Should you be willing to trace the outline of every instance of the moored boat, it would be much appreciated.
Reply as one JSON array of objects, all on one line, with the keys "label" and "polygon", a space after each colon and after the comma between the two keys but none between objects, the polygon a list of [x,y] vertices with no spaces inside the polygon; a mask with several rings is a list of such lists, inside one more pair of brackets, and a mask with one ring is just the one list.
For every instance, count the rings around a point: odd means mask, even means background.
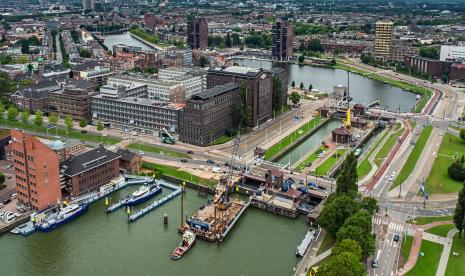
[{"label": "moored boat", "polygon": [[179,259],[186,254],[193,245],[195,242],[196,238],[196,234],[192,231],[191,230],[187,230],[183,233],[183,237],[181,242],[177,248],[171,253],[171,259],[175,260]]},{"label": "moored boat", "polygon": [[90,204],[71,204],[61,209],[58,213],[50,214],[48,218],[40,223],[41,224],[36,224],[36,228],[44,232],[48,232],[68,222],[77,217],[86,211],[89,205]]},{"label": "moored boat", "polygon": [[160,186],[156,184],[153,185],[140,187],[139,189],[132,194],[125,205],[129,206],[133,206],[144,202],[153,197],[162,191],[162,190],[161,186]]}]

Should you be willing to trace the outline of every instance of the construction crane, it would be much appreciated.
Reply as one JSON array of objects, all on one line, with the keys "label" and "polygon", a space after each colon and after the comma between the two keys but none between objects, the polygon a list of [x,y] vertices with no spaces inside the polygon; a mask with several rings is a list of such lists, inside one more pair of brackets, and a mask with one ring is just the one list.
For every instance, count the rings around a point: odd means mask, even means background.
[{"label": "construction crane", "polygon": [[218,209],[223,210],[227,208],[230,204],[229,199],[229,190],[231,189],[232,185],[232,180],[234,172],[235,164],[239,146],[240,142],[240,136],[239,131],[235,138],[232,153],[229,170],[224,188],[220,193],[217,198],[215,202]]}]

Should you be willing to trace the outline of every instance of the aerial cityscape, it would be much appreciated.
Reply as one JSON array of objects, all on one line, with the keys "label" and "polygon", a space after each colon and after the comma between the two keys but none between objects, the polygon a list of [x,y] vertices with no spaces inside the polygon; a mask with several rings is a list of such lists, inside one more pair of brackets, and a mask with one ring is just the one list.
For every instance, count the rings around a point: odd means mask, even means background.
[{"label": "aerial cityscape", "polygon": [[195,275],[394,276],[465,275],[465,157],[465,2],[461,0],[291,0],[287,1],[269,0],[0,0],[0,275]]}]

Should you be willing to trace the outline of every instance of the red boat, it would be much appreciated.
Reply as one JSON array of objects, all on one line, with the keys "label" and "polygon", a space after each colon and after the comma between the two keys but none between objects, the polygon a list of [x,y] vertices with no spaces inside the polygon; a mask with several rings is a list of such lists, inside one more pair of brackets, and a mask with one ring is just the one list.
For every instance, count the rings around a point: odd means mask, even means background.
[{"label": "red boat", "polygon": [[171,253],[171,259],[175,260],[179,259],[192,247],[195,242],[196,238],[196,234],[192,231],[188,230],[186,230],[183,235],[182,241],[181,242],[177,248]]}]

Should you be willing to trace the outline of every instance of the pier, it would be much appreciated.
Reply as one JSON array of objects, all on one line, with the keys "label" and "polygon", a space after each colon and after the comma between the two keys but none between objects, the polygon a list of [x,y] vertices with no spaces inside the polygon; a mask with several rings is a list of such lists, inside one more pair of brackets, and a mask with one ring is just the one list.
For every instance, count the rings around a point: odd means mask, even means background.
[{"label": "pier", "polygon": [[227,227],[225,231],[220,235],[220,242],[224,240],[225,239],[227,235],[239,219],[245,211],[251,204],[251,200],[249,198],[249,200],[245,206],[244,206],[233,220]]},{"label": "pier", "polygon": [[159,207],[165,203],[179,195],[182,191],[181,187],[176,186],[163,181],[159,181],[160,185],[167,188],[174,190],[174,191],[160,199],[155,201],[151,204],[148,206],[129,216],[128,221],[129,223],[134,221],[140,218],[151,211]]}]

